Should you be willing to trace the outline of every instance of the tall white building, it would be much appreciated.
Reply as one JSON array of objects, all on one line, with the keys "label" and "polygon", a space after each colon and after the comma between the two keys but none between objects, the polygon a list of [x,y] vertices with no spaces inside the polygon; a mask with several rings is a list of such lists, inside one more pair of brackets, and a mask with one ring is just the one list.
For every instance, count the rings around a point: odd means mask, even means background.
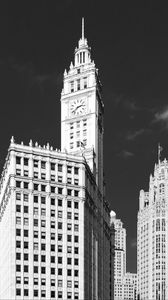
[{"label": "tall white building", "polygon": [[150,176],[149,187],[149,192],[140,191],[138,219],[137,234],[138,238],[137,251],[137,260],[138,282],[138,299],[143,300],[168,300],[168,161],[165,159],[164,161],[160,161],[155,167],[153,176]]},{"label": "tall white building", "polygon": [[0,182],[0,299],[4,300],[25,299],[62,299],[109,300],[113,299],[113,244],[114,234],[113,227],[110,222],[110,214],[108,202],[104,199],[103,178],[103,114],[104,106],[101,96],[101,86],[97,70],[91,58],[90,49],[84,36],[84,23],[82,29],[82,37],[79,41],[78,47],[75,51],[74,63],[70,64],[70,69],[64,73],[63,89],[61,96],[61,151],[55,150],[48,144],[42,147],[37,142],[33,145],[32,141],[27,145],[15,143],[12,137]]},{"label": "tall white building", "polygon": [[116,214],[113,212],[111,212],[111,217],[113,221],[115,232],[115,247],[114,268],[114,299],[117,300],[134,300],[136,299],[136,295],[137,275],[134,273],[127,273],[126,270],[126,230],[123,226],[123,222],[119,219],[116,218]]}]

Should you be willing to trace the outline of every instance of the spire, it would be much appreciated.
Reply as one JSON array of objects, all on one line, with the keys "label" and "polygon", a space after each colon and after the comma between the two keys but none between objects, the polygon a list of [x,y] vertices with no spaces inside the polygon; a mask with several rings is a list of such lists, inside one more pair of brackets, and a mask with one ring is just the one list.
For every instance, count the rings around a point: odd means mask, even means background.
[{"label": "spire", "polygon": [[159,142],[158,145],[158,163],[160,162],[161,154],[161,150],[162,152],[163,148],[160,144]]},{"label": "spire", "polygon": [[84,18],[82,18],[82,40],[84,40]]}]

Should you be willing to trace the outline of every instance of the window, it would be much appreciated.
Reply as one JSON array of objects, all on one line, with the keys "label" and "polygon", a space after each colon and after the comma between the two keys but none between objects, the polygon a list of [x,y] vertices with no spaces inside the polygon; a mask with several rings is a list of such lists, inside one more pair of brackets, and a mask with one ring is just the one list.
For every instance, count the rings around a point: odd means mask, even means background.
[{"label": "window", "polygon": [[44,180],[46,179],[46,174],[45,173],[41,173],[41,179]]},{"label": "window", "polygon": [[28,237],[28,230],[24,230],[24,237]]},{"label": "window", "polygon": [[72,167],[71,166],[67,166],[67,173],[70,174],[72,173]]},{"label": "window", "polygon": [[60,268],[58,268],[58,275],[62,275],[62,269]]},{"label": "window", "polygon": [[58,241],[62,241],[62,234],[58,234]]},{"label": "window", "polygon": [[45,169],[46,167],[46,162],[42,161],[41,162],[41,169]]},{"label": "window", "polygon": [[41,262],[45,262],[46,260],[46,256],[45,255],[41,255]]},{"label": "window", "polygon": [[74,236],[74,242],[77,243],[79,242],[79,237],[78,236]]},{"label": "window", "polygon": [[73,92],[74,92],[74,81],[71,81],[70,84],[70,91]]},{"label": "window", "polygon": [[38,238],[38,231],[34,231],[34,238]]},{"label": "window", "polygon": [[24,206],[24,213],[28,213],[28,206]]},{"label": "window", "polygon": [[46,232],[41,232],[41,239],[45,239],[46,237]]},{"label": "window", "polygon": [[50,261],[51,259],[51,263],[55,263],[55,256],[51,256]]},{"label": "window", "polygon": [[72,258],[68,257],[67,260],[67,264],[71,265],[72,263]]},{"label": "window", "polygon": [[21,229],[16,229],[16,236],[21,236]]},{"label": "window", "polygon": [[72,293],[71,292],[67,292],[67,299],[71,299],[72,297]]},{"label": "window", "polygon": [[72,228],[72,224],[71,223],[67,223],[67,230],[71,230]]},{"label": "window", "polygon": [[69,199],[67,202],[67,207],[70,208],[71,208],[71,205],[72,203]]},{"label": "window", "polygon": [[41,250],[44,251],[45,251],[46,247],[46,245],[42,243],[41,246]]},{"label": "window", "polygon": [[67,178],[67,183],[70,184],[72,183],[72,178]]},{"label": "window", "polygon": [[55,187],[53,186],[51,186],[51,193],[55,193]]},{"label": "window", "polygon": [[53,228],[54,230],[55,226],[55,221],[51,221],[51,228]]},{"label": "window", "polygon": [[41,185],[41,191],[45,192],[46,190],[46,185]]},{"label": "window", "polygon": [[38,196],[36,194],[34,197],[34,203],[38,203]]},{"label": "window", "polygon": [[28,249],[28,242],[24,242],[24,249]]},{"label": "window", "polygon": [[16,156],[16,164],[21,164],[21,157]]},{"label": "window", "polygon": [[62,280],[58,280],[58,287],[62,287]]},{"label": "window", "polygon": [[21,206],[20,205],[16,205],[16,212],[21,212]]},{"label": "window", "polygon": [[41,280],[41,285],[46,285],[46,280],[47,279],[43,278]]},{"label": "window", "polygon": [[78,233],[79,229],[79,225],[78,224],[74,224],[74,231],[77,231]]},{"label": "window", "polygon": [[51,175],[51,181],[55,181],[55,175]]},{"label": "window", "polygon": [[74,288],[78,288],[79,286],[79,282],[78,281],[74,281]]},{"label": "window", "polygon": [[63,188],[58,187],[58,194],[62,194]]},{"label": "window", "polygon": [[72,123],[70,123],[70,130],[74,129],[74,124]]},{"label": "window", "polygon": [[46,272],[46,268],[45,267],[41,267],[41,274],[45,274]]},{"label": "window", "polygon": [[28,291],[30,291],[28,289],[24,289],[24,296],[28,296],[29,295]]},{"label": "window", "polygon": [[76,291],[74,294],[74,298],[75,300],[79,299],[79,295]]},{"label": "window", "polygon": [[38,192],[38,184],[34,184],[34,190],[37,190]]},{"label": "window", "polygon": [[78,265],[78,259],[76,257],[74,260],[74,265]]},{"label": "window", "polygon": [[67,283],[67,287],[70,288],[72,287],[72,281],[68,280]]},{"label": "window", "polygon": [[16,296],[21,296],[21,289],[18,289],[17,287],[16,292]]},{"label": "window", "polygon": [[51,244],[51,251],[55,251],[55,244]]},{"label": "window", "polygon": [[34,160],[34,167],[38,167],[38,160]]},{"label": "window", "polygon": [[34,219],[34,225],[35,227],[38,226],[38,219]]},{"label": "window", "polygon": [[21,270],[21,265],[16,265],[16,272],[20,272]]},{"label": "window", "polygon": [[51,282],[51,286],[55,286],[55,279],[51,279],[50,282]]},{"label": "window", "polygon": [[77,277],[79,273],[79,271],[78,270],[74,270],[74,276]]},{"label": "window", "polygon": [[41,297],[45,297],[46,295],[46,291],[45,290],[41,290]]},{"label": "window", "polygon": [[58,222],[58,229],[62,229],[62,223],[60,222]]},{"label": "window", "polygon": [[16,241],[16,248],[21,248],[21,241]]},{"label": "window", "polygon": [[25,202],[28,202],[28,194],[24,194],[23,197]]},{"label": "window", "polygon": [[45,204],[46,202],[46,198],[42,196],[41,199],[41,204]]},{"label": "window", "polygon": [[58,199],[58,206],[62,206],[62,199]]},{"label": "window", "polygon": [[80,141],[77,141],[76,143],[77,147],[80,147],[81,144]]},{"label": "window", "polygon": [[67,276],[71,276],[72,274],[72,270],[71,269],[67,269]]},{"label": "window", "polygon": [[21,253],[16,253],[16,260],[20,260],[21,258]]},{"label": "window", "polygon": [[46,225],[46,221],[45,220],[41,220],[41,227],[45,227]]},{"label": "window", "polygon": [[37,263],[38,259],[38,255],[36,254],[34,254],[34,261],[36,261]]},{"label": "window", "polygon": [[18,276],[16,278],[16,284],[20,284],[21,282],[21,278],[22,277]]},{"label": "window", "polygon": [[67,195],[70,196],[72,195],[72,190],[71,189],[67,189]]},{"label": "window", "polygon": [[75,201],[74,204],[74,208],[77,209],[78,209],[78,202]]},{"label": "window", "polygon": [[71,242],[72,240],[72,236],[71,235],[67,235],[67,242]]},{"label": "window", "polygon": [[62,218],[62,211],[58,211],[58,218]]},{"label": "window", "polygon": [[38,266],[34,266],[34,273],[38,273]]},{"label": "window", "polygon": [[61,183],[62,183],[62,176],[58,176],[58,182]]},{"label": "window", "polygon": [[58,257],[58,264],[62,264],[62,257]]},{"label": "window", "polygon": [[34,243],[34,250],[38,250],[38,243]]},{"label": "window", "polygon": [[79,196],[79,191],[75,190],[74,192],[74,196],[77,197]]},{"label": "window", "polygon": [[16,224],[19,224],[20,226],[21,222],[21,217],[16,217]]},{"label": "window", "polygon": [[58,291],[58,299],[62,299],[62,291]]},{"label": "window", "polygon": [[21,194],[20,193],[16,193],[16,200],[21,200]]},{"label": "window", "polygon": [[[51,291],[51,298],[55,298],[55,291]],[[62,297],[61,296],[61,298],[62,298]]]},{"label": "window", "polygon": [[60,164],[58,164],[58,172],[62,172],[62,165]]},{"label": "window", "polygon": [[21,186],[21,182],[20,181],[16,181],[16,187],[20,188]]},{"label": "window", "polygon": [[72,253],[72,248],[73,247],[69,246],[67,248],[67,253]]},{"label": "window", "polygon": [[84,77],[84,89],[87,88],[87,77]]},{"label": "window", "polygon": [[79,185],[79,180],[78,179],[74,179],[74,185]]},{"label": "window", "polygon": [[24,176],[27,177],[28,177],[28,170],[24,170]]},{"label": "window", "polygon": [[55,240],[55,233],[51,232],[51,240]]},{"label": "window", "polygon": [[55,170],[55,163],[51,163],[50,166],[51,166],[51,170]]},{"label": "window", "polygon": [[77,79],[77,90],[80,90],[80,79]]},{"label": "window", "polygon": [[74,247],[74,253],[77,254],[78,254],[78,247]]},{"label": "window", "polygon": [[44,216],[46,215],[46,211],[43,207],[41,210],[41,215]]},{"label": "window", "polygon": [[34,172],[34,178],[36,178],[37,180],[38,176],[38,172]]},{"label": "window", "polygon": [[28,189],[28,182],[24,182],[24,189]]},{"label": "window", "polygon": [[38,215],[38,207],[34,207],[34,214],[35,216]]},{"label": "window", "polygon": [[21,175],[21,170],[20,169],[16,169],[16,175],[20,175],[19,176]]},{"label": "window", "polygon": [[51,198],[51,205],[55,205],[55,198]]},{"label": "window", "polygon": [[26,272],[27,273],[29,268],[28,265],[24,265],[24,272]]},{"label": "window", "polygon": [[34,278],[34,285],[38,285],[38,278]]},{"label": "window", "polygon": [[38,295],[38,290],[34,290],[34,297],[37,297]]},{"label": "window", "polygon": [[62,245],[58,245],[58,252],[62,252]]},{"label": "window", "polygon": [[51,210],[51,217],[55,217],[55,210]]},{"label": "window", "polygon": [[28,218],[24,218],[24,225],[29,225],[29,221]]},{"label": "window", "polygon": [[72,213],[71,212],[67,212],[67,219],[71,219],[72,217]]}]

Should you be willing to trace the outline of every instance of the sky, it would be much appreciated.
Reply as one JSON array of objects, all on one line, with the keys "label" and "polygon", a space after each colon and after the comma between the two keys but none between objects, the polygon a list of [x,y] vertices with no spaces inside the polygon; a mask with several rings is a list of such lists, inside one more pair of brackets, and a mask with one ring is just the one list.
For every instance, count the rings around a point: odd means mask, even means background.
[{"label": "sky", "polygon": [[99,1],[89,0],[25,1],[0,1],[0,130],[0,169],[2,170],[9,145],[11,136],[14,135],[16,142],[28,144],[30,139],[42,145],[48,142],[55,148],[60,148],[60,95],[62,87],[64,70],[69,68],[70,62],[73,61],[74,50],[81,35],[81,18],[85,17],[85,34],[92,49],[92,56],[98,69],[103,89],[103,100],[105,105],[104,164],[106,183],[106,196],[110,203],[110,207],[123,222],[127,232],[127,271],[136,272],[136,228],[139,199],[139,190],[148,190],[149,176],[153,171],[157,158],[158,142],[163,146],[162,157],[168,157],[168,83],[168,27],[167,8],[162,1]]}]

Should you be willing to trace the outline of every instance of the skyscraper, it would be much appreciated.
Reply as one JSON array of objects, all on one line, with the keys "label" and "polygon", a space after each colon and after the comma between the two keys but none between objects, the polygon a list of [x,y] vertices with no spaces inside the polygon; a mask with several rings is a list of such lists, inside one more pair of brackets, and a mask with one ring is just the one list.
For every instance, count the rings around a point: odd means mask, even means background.
[{"label": "skyscraper", "polygon": [[111,211],[111,219],[114,225],[115,233],[115,247],[114,268],[114,300],[136,300],[136,290],[137,278],[137,274],[131,273],[127,273],[126,270],[126,230],[123,226],[123,222],[119,219],[116,218],[116,216],[115,212]]},{"label": "skyscraper", "polygon": [[103,171],[103,116],[104,106],[101,95],[101,85],[97,69],[91,58],[90,48],[84,35],[84,20],[82,26],[82,36],[75,51],[74,63],[70,63],[70,69],[64,73],[63,88],[61,95],[61,150],[55,150],[49,144],[41,146],[37,143],[30,141],[29,145],[19,144],[12,137],[0,182],[0,299],[86,299],[113,299],[112,293],[113,231],[110,226],[110,214],[109,205],[104,196]]},{"label": "skyscraper", "polygon": [[165,159],[164,161],[160,161],[155,165],[154,174],[150,176],[149,187],[149,192],[140,191],[139,204],[137,235],[138,239],[137,250],[137,261],[138,283],[138,299],[143,300],[149,299],[152,300],[168,300],[168,161]]}]

